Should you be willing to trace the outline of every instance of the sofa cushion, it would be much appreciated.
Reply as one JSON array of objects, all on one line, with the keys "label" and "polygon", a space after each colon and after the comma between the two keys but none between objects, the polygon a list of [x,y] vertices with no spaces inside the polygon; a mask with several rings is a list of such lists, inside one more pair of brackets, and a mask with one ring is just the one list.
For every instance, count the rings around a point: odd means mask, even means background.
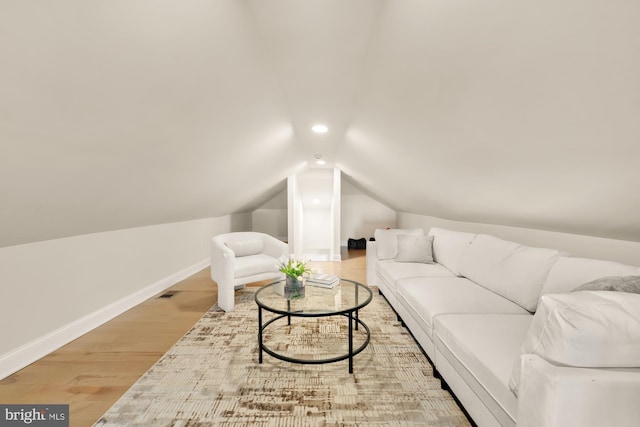
[{"label": "sofa cushion", "polygon": [[228,241],[224,244],[228,247],[233,251],[236,257],[243,257],[252,255],[256,255],[262,253],[264,249],[264,243],[262,239],[253,239],[249,240]]},{"label": "sofa cushion", "polygon": [[415,277],[455,277],[451,271],[439,264],[435,263],[431,264],[417,263],[399,263],[393,260],[386,260],[378,262],[378,272],[390,282],[394,283],[399,279]]},{"label": "sofa cushion", "polygon": [[399,300],[415,318],[423,323],[425,332],[432,339],[434,319],[438,316],[445,314],[478,313],[528,314],[528,312],[518,305],[480,286],[465,278],[453,277],[420,277],[397,280],[397,292]]},{"label": "sofa cushion", "polygon": [[623,276],[640,275],[640,268],[610,261],[576,257],[560,257],[551,269],[542,289],[541,295],[571,292],[579,286],[596,279],[608,276]]},{"label": "sofa cushion", "polygon": [[456,277],[449,270],[440,264],[406,263],[399,263],[393,260],[378,261],[377,272],[379,280],[385,284],[385,288],[387,288],[395,293],[396,285],[397,280],[405,278],[418,277]]},{"label": "sofa cushion", "polygon": [[397,247],[397,235],[402,234],[418,236],[424,236],[424,231],[419,228],[417,229],[375,229],[374,235],[376,242],[376,253],[379,260],[392,259],[396,257],[398,248]]},{"label": "sofa cushion", "polygon": [[460,275],[458,266],[460,258],[463,252],[475,238],[476,234],[445,229],[436,227],[432,227],[427,234],[434,237],[433,248],[434,261],[445,266],[456,275]]},{"label": "sofa cushion", "polygon": [[401,262],[434,263],[432,251],[433,236],[416,236],[404,234],[397,234],[397,254],[394,261]]},{"label": "sofa cushion", "polygon": [[[519,359],[521,345],[533,318],[531,314],[522,315],[508,314],[461,314],[459,315],[442,315],[436,319],[434,333],[438,350],[446,358],[448,363],[459,369],[460,374],[467,381],[483,388],[494,398],[515,421],[517,413],[517,400],[508,388],[513,364]],[[436,360],[436,369],[441,362],[438,353]],[[478,393],[479,397],[485,393]]]},{"label": "sofa cushion", "polygon": [[[640,367],[640,295],[626,293],[595,291],[583,291],[574,293],[544,295],[524,340],[521,350],[521,354],[536,354],[554,364],[579,367]],[[520,375],[520,363],[515,363],[509,386],[516,394]]]},{"label": "sofa cushion", "polygon": [[603,277],[587,283],[576,288],[575,291],[584,291],[588,290],[597,291],[614,291],[632,293],[640,293],[640,276],[610,276],[606,277]]},{"label": "sofa cushion", "polygon": [[484,234],[479,234],[464,252],[460,261],[460,271],[464,276],[531,311],[535,311],[542,287],[552,266],[560,256],[559,250],[530,247]]},{"label": "sofa cushion", "polygon": [[278,270],[278,260],[270,256],[262,254],[253,255],[236,258],[235,265],[234,274],[236,278],[241,278],[270,271],[277,272]]}]

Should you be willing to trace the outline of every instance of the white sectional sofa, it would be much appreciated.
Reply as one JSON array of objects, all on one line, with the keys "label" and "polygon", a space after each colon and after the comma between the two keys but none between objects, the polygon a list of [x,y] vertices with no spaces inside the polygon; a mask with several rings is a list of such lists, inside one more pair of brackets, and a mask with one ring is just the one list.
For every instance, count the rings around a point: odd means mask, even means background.
[{"label": "white sectional sofa", "polygon": [[[640,293],[600,291],[601,284],[596,279],[619,275],[634,281],[640,274],[640,268],[607,261],[572,257],[555,249],[533,248],[487,235],[432,228],[426,235],[422,229],[400,230],[376,230],[375,240],[367,243],[367,281],[370,286],[377,286],[433,363],[435,370],[478,426],[584,427],[640,425]],[[573,291],[588,283],[589,290]]]}]

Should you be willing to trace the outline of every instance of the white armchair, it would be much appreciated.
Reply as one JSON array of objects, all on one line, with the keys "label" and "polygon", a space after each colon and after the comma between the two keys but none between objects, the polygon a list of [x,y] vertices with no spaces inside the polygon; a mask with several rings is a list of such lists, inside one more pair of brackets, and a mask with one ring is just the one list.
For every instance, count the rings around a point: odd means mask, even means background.
[{"label": "white armchair", "polygon": [[225,311],[229,312],[234,310],[234,291],[244,287],[245,284],[263,280],[282,278],[282,274],[277,267],[279,257],[288,255],[288,245],[281,241],[265,233],[253,232],[233,232],[212,237],[211,254],[211,278],[218,284],[218,306]]}]

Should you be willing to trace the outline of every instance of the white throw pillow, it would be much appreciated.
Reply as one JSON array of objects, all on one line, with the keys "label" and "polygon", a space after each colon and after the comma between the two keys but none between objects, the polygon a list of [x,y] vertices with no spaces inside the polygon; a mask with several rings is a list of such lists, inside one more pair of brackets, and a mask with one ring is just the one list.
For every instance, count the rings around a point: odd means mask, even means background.
[{"label": "white throw pillow", "polygon": [[418,236],[423,236],[425,232],[421,229],[375,229],[374,235],[376,242],[376,254],[378,259],[382,260],[395,258],[397,254],[397,235],[402,234]]},{"label": "white throw pillow", "polygon": [[234,253],[236,257],[241,257],[259,254],[263,252],[264,248],[264,244],[263,240],[259,239],[252,239],[254,240],[234,241],[229,241],[224,244],[231,249]]},{"label": "white throw pillow", "polygon": [[[583,291],[571,293],[543,295],[521,348],[521,354],[535,354],[550,362],[558,365],[593,368],[631,368],[640,367],[640,294],[603,291]],[[509,384],[512,391],[517,395],[521,367],[519,359],[513,369]]]},{"label": "white throw pillow", "polygon": [[585,258],[573,257],[560,257],[549,273],[541,292],[541,295],[571,292],[578,287],[590,281],[608,276],[627,276],[640,275],[640,268],[609,261]]},{"label": "white throw pillow", "polygon": [[536,308],[542,287],[552,266],[560,256],[559,251],[552,249],[530,247],[484,234],[479,234],[468,247],[461,258],[459,265],[461,273],[478,284],[516,303],[527,310],[533,312]]},{"label": "white throw pillow", "polygon": [[432,227],[428,234],[434,237],[433,246],[433,251],[434,261],[444,266],[456,275],[460,276],[459,267],[459,261],[463,252],[475,238],[478,234],[450,230],[436,227]]},{"label": "white throw pillow", "polygon": [[401,262],[433,263],[432,246],[433,236],[417,236],[401,234],[397,234],[397,243],[398,251],[394,261]]}]

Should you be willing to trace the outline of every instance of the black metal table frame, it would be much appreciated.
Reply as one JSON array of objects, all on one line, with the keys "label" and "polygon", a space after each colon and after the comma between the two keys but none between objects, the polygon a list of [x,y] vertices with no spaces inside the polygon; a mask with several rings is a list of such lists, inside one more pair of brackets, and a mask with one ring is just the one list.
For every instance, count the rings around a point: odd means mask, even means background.
[{"label": "black metal table frame", "polygon": [[[303,364],[323,364],[332,363],[348,359],[349,361],[349,373],[353,373],[353,357],[361,352],[366,348],[370,341],[370,328],[358,317],[358,310],[368,304],[372,299],[371,293],[368,299],[355,307],[344,310],[333,312],[321,312],[315,313],[293,312],[290,309],[290,301],[286,301],[288,310],[285,312],[265,306],[258,301],[256,293],[255,300],[258,306],[258,335],[259,363],[262,364],[263,360],[263,351],[276,358],[287,362]],[[291,317],[312,318],[329,317],[331,316],[344,316],[348,318],[348,347],[349,349],[347,354],[325,359],[299,359],[286,356],[278,353],[267,347],[263,341],[263,331],[270,325],[276,321],[283,318],[287,317],[287,324],[291,326]],[[359,330],[358,325],[362,325],[366,332],[366,338],[363,344],[355,350],[353,348],[353,330]],[[263,323],[263,309],[279,315]],[[359,285],[354,283],[356,287],[356,294]]]}]

